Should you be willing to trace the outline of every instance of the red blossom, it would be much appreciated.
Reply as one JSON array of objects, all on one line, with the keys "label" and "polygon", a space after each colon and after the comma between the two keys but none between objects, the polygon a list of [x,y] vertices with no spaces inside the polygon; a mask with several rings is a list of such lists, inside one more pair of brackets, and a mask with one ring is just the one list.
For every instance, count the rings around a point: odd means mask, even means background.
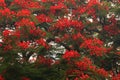
[{"label": "red blossom", "polygon": [[71,20],[66,19],[68,18],[63,18],[61,19],[60,19],[56,22],[55,27],[61,29],[59,30],[64,30],[62,29],[67,28],[71,26]]},{"label": "red blossom", "polygon": [[108,21],[113,23],[114,24],[118,23],[117,22],[117,21],[114,15],[112,15],[108,20]]},{"label": "red blossom", "polygon": [[63,40],[60,38],[55,38],[55,42],[61,42]]},{"label": "red blossom", "polygon": [[72,20],[71,22],[71,26],[75,27],[77,30],[82,30],[83,28],[83,23],[80,21],[76,20]]},{"label": "red blossom", "polygon": [[44,3],[48,1],[49,0],[42,0],[40,1]]},{"label": "red blossom", "polygon": [[120,80],[120,73],[118,74],[117,75],[112,77],[112,80]]},{"label": "red blossom", "polygon": [[108,33],[109,36],[113,35],[117,35],[119,32],[120,34],[119,29],[116,25],[111,25],[113,24],[104,26],[104,30]]},{"label": "red blossom", "polygon": [[2,10],[0,10],[0,12],[3,18],[3,16],[4,16],[8,18],[12,18],[15,14],[15,12],[10,10],[9,8],[5,8]]},{"label": "red blossom", "polygon": [[11,33],[11,31],[9,30],[4,30],[3,32],[3,36],[6,37],[8,37]]},{"label": "red blossom", "polygon": [[[80,77],[81,80],[87,80],[91,77],[90,76],[86,74],[82,74]],[[78,78],[78,80],[79,80],[79,79]]]},{"label": "red blossom", "polygon": [[47,50],[49,47],[46,43],[45,39],[41,38],[37,40],[36,39],[36,43],[40,45],[45,47]]},{"label": "red blossom", "polygon": [[42,6],[39,6],[41,5],[37,2],[31,2],[28,4],[28,8],[42,8]]},{"label": "red blossom", "polygon": [[77,77],[73,80],[79,80],[79,78]]},{"label": "red blossom", "polygon": [[13,5],[18,5],[23,8],[42,8],[42,7],[39,3],[39,2],[31,0],[15,0],[10,4]]},{"label": "red blossom", "polygon": [[79,12],[81,14],[85,13],[87,9],[85,8],[87,7],[81,6],[83,7],[79,7],[77,12]]},{"label": "red blossom", "polygon": [[38,59],[40,61],[37,61],[41,64],[50,66],[51,64],[52,66],[53,60],[49,58],[45,58],[44,56],[39,56]]},{"label": "red blossom", "polygon": [[88,64],[86,62],[80,61],[78,62],[76,62],[76,66],[81,70],[87,70],[88,68]]},{"label": "red blossom", "polygon": [[23,9],[17,12],[17,17],[21,17],[30,16],[31,12],[27,9]]},{"label": "red blossom", "polygon": [[77,67],[81,70],[87,70],[90,65],[91,67],[92,63],[92,62],[89,58],[85,57],[80,61],[78,61],[75,63]]},{"label": "red blossom", "polygon": [[24,27],[25,26],[30,27],[34,29],[35,27],[35,23],[30,20],[31,19],[24,18],[19,21],[15,23],[16,27],[17,28]]},{"label": "red blossom", "polygon": [[39,28],[36,29],[30,29],[30,34],[32,34],[34,36],[38,36],[38,35],[42,37],[43,37],[47,34],[44,32]]},{"label": "red blossom", "polygon": [[87,7],[89,7],[87,8],[91,7],[95,5],[100,5],[100,1],[98,0],[89,0]]},{"label": "red blossom", "polygon": [[96,72],[100,75],[104,77],[108,77],[108,72],[103,68],[99,69],[98,68]]},{"label": "red blossom", "polygon": [[91,8],[87,10],[87,14],[89,15],[96,16],[96,12],[94,8]]},{"label": "red blossom", "polygon": [[4,45],[4,50],[5,52],[11,50],[13,48],[10,44],[5,46]]},{"label": "red blossom", "polygon": [[76,6],[76,4],[75,0],[66,0],[66,2],[68,2],[75,6]]},{"label": "red blossom", "polygon": [[29,48],[30,42],[28,40],[27,42],[23,41],[24,42],[19,42],[18,45],[20,48],[25,49]]},{"label": "red blossom", "polygon": [[89,69],[98,74],[104,77],[108,77],[109,73],[103,68],[97,68],[96,66],[92,65],[91,66],[90,64]]},{"label": "red blossom", "polygon": [[49,22],[47,23],[52,22],[52,19],[48,16],[45,15],[45,14],[41,14],[37,16],[36,17],[40,23]]},{"label": "red blossom", "polygon": [[0,7],[6,7],[6,5],[5,0],[0,0]]},{"label": "red blossom", "polygon": [[50,7],[51,12],[56,13],[57,10],[60,10],[68,8],[62,3],[59,3],[55,5]]},{"label": "red blossom", "polygon": [[90,65],[89,68],[90,70],[95,71],[97,70],[97,67],[92,65]]},{"label": "red blossom", "polygon": [[66,51],[63,55],[63,57],[62,55],[63,59],[70,60],[72,58],[76,58],[80,57],[80,54],[77,52],[72,50],[70,51]]},{"label": "red blossom", "polygon": [[71,27],[76,28],[74,29],[81,31],[79,30],[83,29],[83,23],[80,21],[74,20],[70,20],[67,18],[62,18],[60,19],[56,22],[54,26],[59,29],[62,30],[64,30],[66,28],[70,28]]},{"label": "red blossom", "polygon": [[74,69],[69,69],[66,71],[66,75],[75,75],[79,76],[84,73],[80,70]]},{"label": "red blossom", "polygon": [[70,35],[66,34],[65,33],[61,39],[62,41],[67,40],[70,38]]},{"label": "red blossom", "polygon": [[79,40],[80,39],[85,40],[86,38],[80,33],[76,33],[78,34],[73,34],[72,37],[73,40]]},{"label": "red blossom", "polygon": [[17,36],[15,37],[20,38],[21,34],[19,30],[17,30],[13,32],[12,35],[13,36]]},{"label": "red blossom", "polygon": [[88,39],[83,42],[80,46],[82,48],[86,48],[90,50],[90,55],[92,55],[101,56],[107,52],[107,50],[108,49],[104,48],[103,43],[101,40],[95,38],[93,39]]}]

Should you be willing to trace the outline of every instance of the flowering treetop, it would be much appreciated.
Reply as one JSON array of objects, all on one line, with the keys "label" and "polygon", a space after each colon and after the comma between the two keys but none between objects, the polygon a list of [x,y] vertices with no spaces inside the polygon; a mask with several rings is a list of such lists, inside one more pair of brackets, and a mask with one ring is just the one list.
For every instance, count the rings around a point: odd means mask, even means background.
[{"label": "flowering treetop", "polygon": [[[1,38],[0,45],[0,80],[58,80],[107,80],[105,79],[112,80],[120,80],[120,68],[119,70],[120,53],[119,49],[120,45],[120,27],[119,29],[120,23],[120,1],[118,0],[78,0],[0,0],[0,40]],[[62,45],[64,49],[57,47]],[[52,41],[56,46],[51,44]]]}]

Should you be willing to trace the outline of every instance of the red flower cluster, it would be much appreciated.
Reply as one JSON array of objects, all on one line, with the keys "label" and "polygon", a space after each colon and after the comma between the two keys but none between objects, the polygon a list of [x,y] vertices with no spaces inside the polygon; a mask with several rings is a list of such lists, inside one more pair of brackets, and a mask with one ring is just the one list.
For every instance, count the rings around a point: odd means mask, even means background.
[{"label": "red flower cluster", "polygon": [[[81,80],[87,80],[91,77],[90,76],[86,74],[82,74],[80,77]],[[78,80],[80,79],[76,79],[74,80]]]},{"label": "red flower cluster", "polygon": [[20,31],[19,30],[15,30],[13,31],[12,32],[12,36],[14,36],[18,38],[19,39],[21,35]]},{"label": "red flower cluster", "polygon": [[103,68],[99,69],[98,68],[96,72],[100,75],[104,77],[108,77],[108,72]]},{"label": "red flower cluster", "polygon": [[39,56],[38,59],[38,63],[44,65],[48,65],[48,68],[51,64],[52,66],[53,60],[49,58],[45,58],[44,56]]},{"label": "red flower cluster", "polygon": [[31,13],[32,12],[27,9],[23,9],[17,12],[17,17],[25,17],[30,16]]},{"label": "red flower cluster", "polygon": [[48,22],[46,23],[52,22],[52,19],[48,16],[45,15],[45,14],[41,14],[37,16],[36,17],[40,23],[41,23]]},{"label": "red flower cluster", "polygon": [[118,74],[117,75],[112,77],[112,80],[120,80],[120,73]]},{"label": "red flower cluster", "polygon": [[107,31],[108,35],[112,36],[110,35],[116,35],[120,33],[119,27],[117,25],[117,21],[114,15],[112,15],[108,20],[108,21],[110,24],[104,26],[104,30]]},{"label": "red flower cluster", "polygon": [[3,32],[3,36],[6,37],[8,37],[10,35],[11,31],[9,30],[4,30]]},{"label": "red flower cluster", "polygon": [[30,42],[29,41],[25,42],[26,41],[22,42],[19,42],[18,45],[19,47],[25,50],[25,49],[29,48]]},{"label": "red flower cluster", "polygon": [[[74,6],[76,6],[76,4],[75,0],[64,0],[67,2],[73,5]],[[80,0],[78,0],[78,1],[79,1]]]},{"label": "red flower cluster", "polygon": [[[72,75],[78,74],[76,75],[78,76],[73,79],[75,80],[86,80],[90,79],[90,76],[86,74],[85,75],[82,71],[76,70],[68,70],[71,72],[68,72]],[[71,80],[67,78],[66,78],[66,80]]]},{"label": "red flower cluster", "polygon": [[14,36],[18,38],[20,38],[20,31],[18,30],[13,30],[15,31],[11,30],[7,30],[7,29],[3,31],[3,34],[4,38],[8,38],[8,36],[14,37],[12,36]]},{"label": "red flower cluster", "polygon": [[78,32],[77,34],[73,34],[72,37],[73,40],[79,40],[80,39],[85,40],[86,39],[82,34]]},{"label": "red flower cluster", "polygon": [[5,52],[9,51],[13,49],[13,48],[10,44],[5,46],[4,45],[4,50]]},{"label": "red flower cluster", "polygon": [[6,7],[5,1],[4,0],[0,0],[0,7]]},{"label": "red flower cluster", "polygon": [[63,54],[62,58],[63,56],[63,59],[70,60],[72,58],[79,58],[80,56],[80,55],[78,52],[74,51],[70,50],[72,51],[67,51]]},{"label": "red flower cluster", "polygon": [[83,29],[83,23],[80,21],[74,20],[70,20],[67,18],[62,18],[58,20],[54,26],[58,29],[63,30],[66,28],[68,28],[73,27],[77,29],[75,30],[79,30]]},{"label": "red flower cluster", "polygon": [[23,8],[41,8],[43,6],[39,6],[41,5],[37,2],[32,0],[20,0],[22,1],[18,0],[14,0],[11,4],[12,5],[18,5]]},{"label": "red flower cluster", "polygon": [[47,34],[39,28],[35,28],[37,29],[30,29],[30,34],[34,36],[38,36],[38,35],[42,37],[43,37]]},{"label": "red flower cluster", "polygon": [[14,17],[15,13],[16,12],[12,11],[8,8],[3,8],[5,9],[0,9],[0,17],[5,17],[10,18]]},{"label": "red flower cluster", "polygon": [[59,3],[55,5],[50,7],[50,9],[52,13],[57,13],[55,12],[63,9],[66,9],[67,8],[64,4],[60,2],[61,3]]},{"label": "red flower cluster", "polygon": [[89,58],[85,57],[80,61],[78,61],[75,63],[77,67],[81,70],[87,70],[89,67],[90,66],[92,65],[92,62]]},{"label": "red flower cluster", "polygon": [[116,35],[119,33],[120,33],[120,31],[116,25],[107,25],[103,27],[105,28],[104,29],[108,34],[109,36]]},{"label": "red flower cluster", "polygon": [[72,20],[71,22],[71,26],[75,27],[77,29],[75,30],[79,30],[83,29],[83,23],[80,21],[76,20]]},{"label": "red flower cluster", "polygon": [[93,18],[96,18],[96,12],[94,8],[90,8],[87,10],[87,14],[93,16]]},{"label": "red flower cluster", "polygon": [[89,1],[87,5],[88,8],[96,5],[100,5],[100,1],[98,0],[89,0]]},{"label": "red flower cluster", "polygon": [[94,38],[96,39],[88,39],[83,42],[80,46],[80,48],[86,48],[90,50],[90,55],[102,56],[102,55],[106,53],[107,49],[105,47],[104,49],[103,42],[101,40]]},{"label": "red flower cluster", "polygon": [[15,23],[16,27],[16,28],[25,27],[25,26],[30,27],[33,29],[36,28],[34,22],[33,23],[30,19],[24,18],[19,21]]},{"label": "red flower cluster", "polygon": [[36,43],[40,45],[45,47],[47,50],[49,48],[47,44],[46,45],[46,41],[42,38],[41,38],[37,40],[36,39]]},{"label": "red flower cluster", "polygon": [[57,29],[64,30],[62,29],[67,28],[71,26],[71,20],[66,19],[68,18],[62,18],[64,19],[60,19],[56,22],[55,27],[59,28]]},{"label": "red flower cluster", "polygon": [[109,74],[104,68],[97,68],[96,66],[92,65],[90,65],[89,68],[91,70],[97,74],[103,77],[107,77],[106,78],[110,75]]}]

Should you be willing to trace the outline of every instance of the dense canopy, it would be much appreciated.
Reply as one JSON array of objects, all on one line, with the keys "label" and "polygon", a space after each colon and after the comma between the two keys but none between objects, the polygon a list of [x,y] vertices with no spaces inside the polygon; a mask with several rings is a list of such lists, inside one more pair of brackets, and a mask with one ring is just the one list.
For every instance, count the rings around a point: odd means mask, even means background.
[{"label": "dense canopy", "polygon": [[0,0],[0,80],[120,80],[120,22],[120,0]]}]

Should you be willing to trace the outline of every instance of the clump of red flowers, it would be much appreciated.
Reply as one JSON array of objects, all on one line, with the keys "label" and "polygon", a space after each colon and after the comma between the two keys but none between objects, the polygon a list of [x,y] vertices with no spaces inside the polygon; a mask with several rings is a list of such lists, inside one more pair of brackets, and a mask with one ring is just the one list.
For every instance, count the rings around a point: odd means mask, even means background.
[{"label": "clump of red flowers", "polygon": [[79,58],[80,56],[81,55],[77,52],[72,50],[70,51],[66,51],[62,57],[63,57],[63,59],[69,60],[73,58]]},{"label": "clump of red flowers", "polygon": [[27,42],[23,41],[24,42],[19,42],[18,45],[20,48],[25,49],[29,48],[30,42],[28,40]]},{"label": "clump of red flowers", "polygon": [[87,39],[80,45],[81,49],[82,47],[85,48],[89,49],[90,51],[90,55],[92,55],[101,56],[107,52],[107,50],[108,49],[104,48],[103,43],[101,40],[97,39]]},{"label": "clump of red flowers", "polygon": [[65,9],[67,9],[66,5],[63,4],[63,3],[59,3],[55,5],[50,7],[51,12],[55,14],[55,12],[56,14],[58,10],[59,11],[63,9],[67,10]]},{"label": "clump of red flowers", "polygon": [[72,28],[72,27],[76,29],[77,30],[82,30],[83,28],[83,23],[80,21],[75,20],[71,20],[67,18],[62,18],[58,20],[54,26],[54,27],[58,29],[63,30],[66,28]]},{"label": "clump of red flowers", "polygon": [[89,67],[90,66],[92,65],[92,62],[89,58],[85,57],[84,58],[83,57],[81,61],[76,61],[75,63],[77,67],[81,70],[87,70]]},{"label": "clump of red flowers", "polygon": [[47,16],[44,14],[39,14],[41,15],[37,15],[36,17],[40,23],[46,23],[44,22],[48,23],[53,21],[52,20],[49,16]]},{"label": "clump of red flowers", "polygon": [[24,27],[27,26],[25,27],[35,28],[35,23],[31,21],[31,20],[27,18],[24,18],[19,21],[15,23],[16,27],[17,28]]},{"label": "clump of red flowers", "polygon": [[16,15],[18,16],[16,17],[26,17],[30,16],[31,12],[31,11],[27,9],[23,9],[19,11],[18,11]]},{"label": "clump of red flowers", "polygon": [[47,58],[43,56],[39,56],[37,61],[39,64],[46,65],[49,67],[50,66],[53,64],[53,60],[49,58]]},{"label": "clump of red flowers", "polygon": [[6,4],[4,0],[0,0],[0,7],[6,7]]}]

